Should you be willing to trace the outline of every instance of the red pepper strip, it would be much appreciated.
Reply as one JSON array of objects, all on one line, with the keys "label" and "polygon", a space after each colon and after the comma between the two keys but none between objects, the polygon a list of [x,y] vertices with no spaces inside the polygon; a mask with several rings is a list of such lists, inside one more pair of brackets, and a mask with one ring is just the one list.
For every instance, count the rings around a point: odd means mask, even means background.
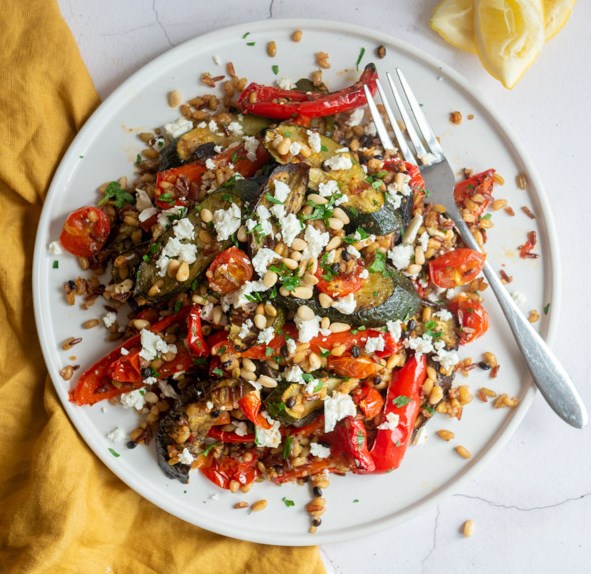
[{"label": "red pepper strip", "polygon": [[[109,373],[113,363],[126,357],[121,355],[121,349],[125,348],[129,352],[128,356],[135,352],[139,352],[141,338],[138,333],[114,349],[94,364],[80,376],[75,387],[69,394],[69,400],[79,405],[93,404],[104,399],[108,399],[130,391],[143,386],[141,379],[136,382],[127,382],[118,387],[113,384],[113,380]],[[189,311],[188,306],[174,315],[168,316],[151,326],[149,330],[156,333],[161,332],[177,322],[184,320]],[[134,369],[131,365],[126,372],[131,373]]]},{"label": "red pepper strip", "polygon": [[[415,422],[419,412],[422,398],[422,387],[426,377],[426,358],[423,354],[418,360],[415,355],[400,369],[395,372],[388,387],[382,422],[386,421],[387,414],[393,413],[399,416],[399,423],[395,430],[383,429],[378,430],[370,452],[375,464],[375,473],[387,472],[398,468],[403,458],[411,438]],[[395,405],[405,403],[401,406]]]},{"label": "red pepper strip", "polygon": [[258,455],[256,451],[252,451],[252,460],[248,462],[239,461],[229,456],[225,456],[218,459],[208,456],[200,470],[205,476],[215,484],[225,489],[229,489],[232,482],[237,481],[242,487],[252,483],[260,474],[257,464]]},{"label": "red pepper strip", "polygon": [[230,432],[224,431],[217,427],[214,426],[210,428],[207,437],[215,439],[227,443],[231,443],[235,444],[244,443],[255,442],[255,434],[248,434],[241,436],[234,432]]},{"label": "red pepper strip", "polygon": [[[373,95],[376,90],[377,71],[374,64],[367,64],[359,80],[350,86],[342,90],[324,95],[305,94],[308,101],[302,101],[301,91],[293,94],[289,91],[280,95],[274,90],[269,91],[269,87],[251,84],[243,91],[238,102],[238,107],[244,112],[274,119],[287,119],[302,116],[309,118],[322,117],[352,110],[368,103],[362,86],[367,85]],[[255,102],[250,102],[252,92],[256,95]]]},{"label": "red pepper strip", "polygon": [[372,473],[375,469],[375,463],[368,448],[367,439],[367,433],[363,421],[349,416],[344,419],[337,424],[335,430],[323,436],[322,441],[328,443],[331,447],[331,455],[340,453],[344,454],[350,463],[352,471],[356,473]]},{"label": "red pepper strip", "polygon": [[191,309],[187,318],[187,326],[188,332],[185,340],[187,348],[192,355],[197,357],[208,356],[209,354],[209,349],[206,343],[202,332],[201,317],[201,307],[198,305],[194,305]]},{"label": "red pepper strip", "polygon": [[493,190],[495,169],[489,169],[485,171],[474,175],[464,180],[457,183],[454,188],[454,199],[457,205],[461,208],[466,206],[466,202],[476,195],[478,195],[478,202],[472,201],[470,205],[470,212],[477,218],[481,216],[484,211],[493,200]]},{"label": "red pepper strip", "polygon": [[363,413],[365,419],[372,419],[382,412],[384,401],[379,391],[370,385],[362,385],[355,388],[351,393],[353,400]]},{"label": "red pepper strip", "polygon": [[270,429],[273,425],[260,413],[261,403],[260,394],[256,391],[251,391],[239,399],[238,404],[240,408],[246,417],[257,426],[266,429]]},{"label": "red pepper strip", "polygon": [[365,379],[379,373],[382,369],[382,367],[367,357],[338,356],[340,357],[329,356],[326,365],[327,370],[344,377],[349,377]]}]

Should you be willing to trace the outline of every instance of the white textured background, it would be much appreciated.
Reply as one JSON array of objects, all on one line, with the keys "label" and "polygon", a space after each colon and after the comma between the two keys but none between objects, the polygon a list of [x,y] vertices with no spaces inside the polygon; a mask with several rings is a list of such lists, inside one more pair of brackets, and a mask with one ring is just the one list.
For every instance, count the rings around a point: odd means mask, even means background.
[{"label": "white textured background", "polygon": [[[428,28],[428,20],[437,0],[380,0],[369,2],[338,0],[217,0],[213,2],[180,0],[58,0],[100,94],[105,97],[132,72],[171,47],[200,34],[226,26],[260,19],[296,17],[331,19],[372,27],[416,46],[447,63],[468,78],[508,120],[526,147],[544,182],[554,213],[562,259],[563,295],[557,341],[553,346],[590,406],[591,346],[588,341],[591,321],[589,254],[589,153],[588,132],[591,127],[591,73],[588,68],[591,57],[591,1],[579,0],[572,18],[563,31],[545,47],[542,56],[517,87],[509,92],[484,72],[475,57],[452,49]],[[590,572],[591,564],[591,428],[577,432],[560,421],[538,396],[526,419],[505,448],[484,471],[438,507],[398,527],[364,539],[323,546],[322,551],[329,573],[461,573]],[[466,518],[475,520],[475,536],[466,540],[458,531]]]}]

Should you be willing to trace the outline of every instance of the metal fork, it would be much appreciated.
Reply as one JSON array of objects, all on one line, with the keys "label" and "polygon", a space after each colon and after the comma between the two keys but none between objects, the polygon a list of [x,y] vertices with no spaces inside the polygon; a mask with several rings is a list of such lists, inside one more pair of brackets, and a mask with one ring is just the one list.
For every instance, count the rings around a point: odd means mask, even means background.
[{"label": "metal fork", "polygon": [[[408,103],[409,113],[390,74],[387,77],[397,108],[403,123],[403,130],[399,125],[381,84],[377,80],[377,87],[395,136],[399,151],[405,160],[419,166],[433,202],[443,205],[465,244],[470,248],[482,252],[463,219],[455,203],[453,194],[455,180],[452,169],[403,73],[397,68],[397,75]],[[489,263],[484,264],[484,274],[500,305],[535,383],[550,406],[564,421],[577,428],[583,428],[588,420],[588,414],[582,400],[569,376],[556,357],[521,312]],[[385,149],[396,149],[368,88],[364,86],[369,106],[379,137]]]}]

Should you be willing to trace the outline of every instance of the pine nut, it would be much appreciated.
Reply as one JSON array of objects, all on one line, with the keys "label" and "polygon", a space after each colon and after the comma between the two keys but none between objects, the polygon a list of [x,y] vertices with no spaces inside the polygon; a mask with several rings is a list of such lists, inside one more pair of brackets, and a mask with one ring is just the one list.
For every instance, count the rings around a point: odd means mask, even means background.
[{"label": "pine nut", "polygon": [[302,253],[297,251],[293,251],[289,254],[289,258],[290,258],[299,263],[302,257]]},{"label": "pine nut", "polygon": [[245,508],[249,506],[248,502],[244,501],[240,501],[236,503],[233,506],[234,509],[240,509]]},{"label": "pine nut", "polygon": [[493,202],[493,203],[491,207],[494,211],[497,211],[504,208],[508,203],[509,202],[505,199],[498,199]]},{"label": "pine nut", "polygon": [[466,520],[463,526],[462,532],[465,537],[471,537],[473,534],[474,528],[474,524],[473,520],[469,519],[470,520]]},{"label": "pine nut", "polygon": [[266,328],[266,323],[267,321],[265,316],[261,314],[256,314],[254,317],[254,324],[258,329],[263,330]]},{"label": "pine nut", "polygon": [[345,323],[339,322],[332,322],[329,328],[331,332],[336,333],[345,332],[350,330],[351,326]]},{"label": "pine nut", "polygon": [[271,303],[268,302],[264,304],[264,311],[267,316],[272,317],[276,317],[278,313],[276,309]]},{"label": "pine nut", "polygon": [[299,318],[304,321],[313,319],[315,315],[313,310],[311,308],[306,305],[301,305],[298,309],[296,313]]},{"label": "pine nut", "polygon": [[189,264],[185,261],[182,261],[176,275],[176,280],[180,282],[188,281],[190,274]]},{"label": "pine nut", "polygon": [[429,396],[429,404],[434,405],[443,399],[443,389],[439,386],[434,386]]},{"label": "pine nut", "polygon": [[223,311],[221,305],[217,305],[213,308],[212,313],[212,321],[215,325],[219,325],[221,323],[223,316]]},{"label": "pine nut", "polygon": [[332,348],[331,353],[331,355],[338,357],[343,355],[346,352],[347,348],[345,345],[341,344],[336,346]]},{"label": "pine nut", "polygon": [[465,459],[467,459],[471,458],[471,454],[465,447],[460,445],[460,446],[455,447],[455,451],[456,451],[458,455]]},{"label": "pine nut", "polygon": [[302,277],[303,281],[306,285],[313,286],[319,283],[319,279],[316,276],[309,273],[307,273]]},{"label": "pine nut", "polygon": [[329,242],[326,247],[325,251],[329,252],[340,246],[342,242],[342,238],[339,236],[334,236]]},{"label": "pine nut", "polygon": [[314,371],[320,369],[322,366],[322,362],[320,358],[316,353],[312,352],[309,356],[308,359],[311,370]]},{"label": "pine nut", "polygon": [[328,308],[332,306],[333,302],[333,300],[328,294],[324,293],[320,293],[318,299],[319,297],[319,302],[322,308]]},{"label": "pine nut", "polygon": [[298,29],[294,31],[291,36],[291,40],[296,43],[301,41],[303,33],[301,32],[303,31]]},{"label": "pine nut", "polygon": [[334,217],[335,217],[341,220],[345,225],[351,222],[346,212],[339,207],[336,207],[333,212]]},{"label": "pine nut", "polygon": [[497,172],[496,171],[493,178],[494,180],[494,182],[502,186],[503,184],[504,186],[505,180],[501,174]]},{"label": "pine nut", "polygon": [[176,277],[176,275],[181,265],[180,261],[174,259],[169,262],[167,270],[167,275],[170,277]]},{"label": "pine nut", "polygon": [[310,299],[313,295],[313,291],[312,287],[308,286],[299,286],[292,291],[293,296],[297,298],[306,299]]},{"label": "pine nut", "polygon": [[416,246],[414,251],[415,263],[422,266],[425,262],[425,255],[420,245]]},{"label": "pine nut", "polygon": [[290,147],[292,142],[290,138],[286,136],[280,143],[277,147],[277,152],[281,155],[287,155],[289,152]]},{"label": "pine nut", "polygon": [[252,381],[256,380],[257,378],[256,374],[243,368],[243,369],[240,370],[240,375],[243,379],[247,380]]},{"label": "pine nut", "polygon": [[267,43],[267,52],[270,57],[275,57],[277,53],[276,41],[271,41]]},{"label": "pine nut", "polygon": [[324,205],[328,203],[328,199],[319,195],[320,194],[312,193],[307,196],[307,199],[317,204],[318,205]]},{"label": "pine nut", "polygon": [[203,208],[200,213],[200,217],[203,222],[208,223],[212,221],[213,219],[213,214],[210,209],[204,208]]},{"label": "pine nut", "polygon": [[253,503],[250,508],[252,512],[257,512],[265,509],[267,505],[267,501],[266,499],[262,499]]},{"label": "pine nut", "polygon": [[292,243],[291,248],[292,249],[296,251],[303,251],[308,247],[308,243],[304,240],[300,238],[295,238]]},{"label": "pine nut", "polygon": [[151,324],[150,322],[144,319],[135,319],[133,322],[133,326],[139,331],[149,328]]},{"label": "pine nut", "polygon": [[436,433],[442,440],[449,441],[455,438],[455,434],[451,431],[445,429],[441,429]]},{"label": "pine nut", "polygon": [[320,325],[322,329],[328,329],[330,326],[330,319],[327,317],[323,317],[320,322]]},{"label": "pine nut", "polygon": [[177,107],[181,102],[182,98],[181,94],[178,90],[174,90],[168,93],[168,105],[171,107]]},{"label": "pine nut", "polygon": [[277,381],[270,377],[266,375],[260,375],[257,381],[261,385],[266,388],[274,388],[278,385]]},{"label": "pine nut", "polygon": [[243,243],[247,241],[248,240],[248,236],[246,228],[244,225],[241,225],[238,230],[237,233],[237,237],[238,241]]},{"label": "pine nut", "polygon": [[293,270],[297,269],[299,265],[299,263],[293,259],[285,257],[282,261],[288,269]]},{"label": "pine nut", "polygon": [[254,362],[251,359],[247,358],[243,358],[242,361],[242,367],[247,371],[252,372],[256,372],[256,366]]},{"label": "pine nut", "polygon": [[344,227],[344,223],[341,219],[334,217],[332,217],[328,219],[328,224],[330,229],[336,230],[340,230]]},{"label": "pine nut", "polygon": [[266,287],[270,288],[274,286],[277,282],[278,280],[278,274],[272,271],[267,271],[264,276],[263,279],[263,283]]}]

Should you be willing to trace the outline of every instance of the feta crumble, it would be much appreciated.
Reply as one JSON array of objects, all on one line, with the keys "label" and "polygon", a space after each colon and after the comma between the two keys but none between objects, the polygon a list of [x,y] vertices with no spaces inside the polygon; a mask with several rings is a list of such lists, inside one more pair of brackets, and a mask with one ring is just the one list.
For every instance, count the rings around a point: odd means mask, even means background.
[{"label": "feta crumble", "polygon": [[388,257],[393,264],[396,269],[400,270],[404,270],[410,265],[412,256],[414,255],[414,250],[412,245],[407,245],[401,244],[392,248],[388,253]]},{"label": "feta crumble", "polygon": [[111,431],[106,435],[106,436],[109,441],[113,443],[120,443],[124,441],[126,437],[125,433],[120,427],[116,427]]},{"label": "feta crumble", "polygon": [[124,408],[129,409],[134,408],[138,411],[142,410],[145,404],[144,394],[143,389],[138,389],[128,393],[124,393],[120,395],[120,402]]},{"label": "feta crumble", "polygon": [[303,376],[303,371],[298,365],[294,365],[287,368],[283,371],[283,376],[286,381],[301,384],[305,384]]},{"label": "feta crumble", "polygon": [[427,166],[433,165],[437,160],[437,158],[434,154],[430,153],[425,153],[427,154],[418,154],[417,158],[421,161],[422,165]]},{"label": "feta crumble", "polygon": [[179,117],[176,121],[165,124],[163,127],[166,134],[173,139],[175,139],[179,137],[193,128],[193,122],[183,117]]},{"label": "feta crumble", "polygon": [[308,225],[305,230],[304,237],[308,245],[302,253],[302,260],[317,259],[324,248],[328,243],[330,239],[330,236],[328,232],[321,232],[312,225]]},{"label": "feta crumble", "polygon": [[286,77],[283,77],[276,81],[277,85],[280,89],[287,90],[291,90],[295,88],[296,88],[296,86],[290,78]]},{"label": "feta crumble", "polygon": [[246,338],[249,334],[253,326],[253,323],[251,319],[246,319],[242,325],[240,330],[238,334],[238,339],[242,339]]},{"label": "feta crumble", "polygon": [[366,341],[365,346],[365,350],[368,354],[372,354],[376,352],[383,351],[385,348],[385,341],[383,336],[381,335],[375,337],[369,337]]},{"label": "feta crumble", "polygon": [[380,424],[377,428],[380,430],[389,430],[391,431],[396,430],[399,424],[399,415],[391,412],[386,414],[386,420]]},{"label": "feta crumble", "polygon": [[289,355],[293,355],[296,351],[297,347],[297,342],[293,339],[291,338],[286,340],[287,352],[288,350]]},{"label": "feta crumble", "polygon": [[443,321],[447,321],[452,319],[453,317],[452,313],[446,309],[441,309],[434,313],[433,312],[433,317],[439,318]]},{"label": "feta crumble", "polygon": [[308,144],[313,152],[318,153],[320,152],[322,147],[320,134],[311,130],[307,130],[308,140]]},{"label": "feta crumble", "polygon": [[246,436],[248,433],[248,428],[245,422],[243,421],[239,421],[241,422],[234,422],[235,428],[234,432],[239,436]]},{"label": "feta crumble", "polygon": [[63,254],[63,251],[58,241],[54,241],[48,244],[48,253],[55,256]]},{"label": "feta crumble", "polygon": [[225,209],[216,210],[213,215],[213,224],[217,234],[218,241],[222,241],[226,240],[239,229],[241,222],[241,212],[240,207],[236,204],[232,204],[228,209],[224,210]]},{"label": "feta crumble", "polygon": [[158,385],[161,391],[163,396],[167,398],[174,398],[172,399],[178,398],[178,395],[174,388],[168,383],[165,381],[158,381]]},{"label": "feta crumble", "polygon": [[106,328],[110,328],[114,325],[117,320],[117,314],[114,312],[107,312],[102,318],[103,324],[104,324]]},{"label": "feta crumble", "polygon": [[207,158],[205,162],[205,166],[207,170],[214,170],[216,169],[216,165],[214,161],[210,158]]},{"label": "feta crumble", "polygon": [[395,342],[399,341],[402,335],[402,322],[399,320],[391,321],[393,320],[387,320],[386,324],[389,334],[391,335]]},{"label": "feta crumble", "polygon": [[294,156],[298,155],[300,152],[302,148],[301,144],[299,142],[293,141],[295,142],[292,142],[289,149],[289,153]]},{"label": "feta crumble", "polygon": [[273,327],[268,327],[260,332],[257,339],[257,343],[266,345],[272,341],[275,335],[275,331]]},{"label": "feta crumble", "polygon": [[252,136],[246,136],[243,138],[245,151],[247,152],[247,159],[252,162],[256,161],[256,153],[258,149],[259,145],[259,141],[256,137]]},{"label": "feta crumble", "polygon": [[337,422],[349,416],[356,416],[356,406],[351,396],[347,394],[337,392],[333,392],[332,396],[326,398],[324,402],[325,422],[325,432],[330,432],[334,430]]},{"label": "feta crumble", "polygon": [[274,448],[278,447],[281,442],[280,424],[279,421],[275,421],[267,415],[266,418],[273,426],[269,429],[264,429],[261,427],[255,425],[255,444],[260,447],[265,447]]},{"label": "feta crumble", "polygon": [[301,320],[297,314],[294,320],[297,328],[298,328],[298,338],[299,342],[303,343],[308,342],[318,335],[320,332],[320,318],[316,316],[314,318],[307,320]]},{"label": "feta crumble", "polygon": [[323,197],[330,197],[335,194],[341,192],[337,180],[329,180],[319,184],[318,191],[319,195]]},{"label": "feta crumble", "polygon": [[330,448],[320,444],[321,443],[312,442],[310,445],[310,454],[315,457],[322,459],[326,459],[330,456],[331,452]]},{"label": "feta crumble", "polygon": [[139,354],[140,358],[150,361],[156,358],[161,354],[165,354],[168,352],[176,352],[176,345],[170,345],[157,334],[143,328],[140,333],[142,349]]},{"label": "feta crumble", "polygon": [[433,345],[438,354],[432,356],[433,360],[440,363],[441,367],[446,371],[450,371],[454,366],[458,364],[460,360],[458,353],[454,350],[448,351],[445,347],[445,343],[442,341],[437,341]]},{"label": "feta crumble", "polygon": [[353,127],[360,125],[364,118],[365,112],[363,108],[356,108],[351,114],[349,118],[346,122],[348,126]]},{"label": "feta crumble", "polygon": [[194,459],[192,454],[189,452],[188,448],[184,448],[180,455],[178,456],[178,460],[181,464],[190,465],[191,465]]},{"label": "feta crumble", "polygon": [[411,337],[404,340],[404,346],[411,349],[415,351],[415,355],[417,358],[424,354],[432,353],[434,349],[432,342],[432,337],[427,334],[420,337]]},{"label": "feta crumble", "polygon": [[[301,232],[302,226],[296,214],[291,213],[284,217],[277,217],[281,227],[281,231],[283,242],[290,248],[294,240]],[[277,207],[284,207],[282,206],[274,206]]]},{"label": "feta crumble", "polygon": [[351,314],[355,311],[356,307],[356,301],[353,293],[351,293],[345,297],[338,299],[333,302],[332,307],[333,308],[347,315]]},{"label": "feta crumble", "polygon": [[235,136],[242,136],[243,134],[243,128],[241,124],[239,122],[233,121],[227,127],[228,132]]},{"label": "feta crumble", "polygon": [[347,155],[341,154],[333,156],[328,159],[324,162],[324,166],[331,170],[335,171],[340,170],[348,170],[352,168],[353,164],[351,158]]},{"label": "feta crumble", "polygon": [[290,187],[284,182],[276,179],[274,182],[274,197],[279,201],[283,203],[286,201],[291,191]]},{"label": "feta crumble", "polygon": [[262,248],[257,251],[256,255],[252,259],[252,264],[254,269],[260,277],[263,277],[267,271],[270,263],[277,259],[281,259],[281,256],[271,249],[267,248]]}]

